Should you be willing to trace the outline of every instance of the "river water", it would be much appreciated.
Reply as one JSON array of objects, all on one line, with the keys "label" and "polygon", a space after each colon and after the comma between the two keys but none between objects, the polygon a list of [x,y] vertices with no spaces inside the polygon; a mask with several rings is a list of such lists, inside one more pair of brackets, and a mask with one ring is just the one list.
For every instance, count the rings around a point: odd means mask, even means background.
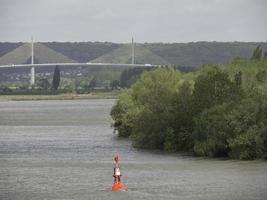
[{"label": "river water", "polygon": [[[208,159],[194,157],[178,154],[166,154],[154,151],[137,150],[131,147],[131,143],[125,139],[118,139],[113,133],[109,112],[115,100],[77,100],[73,101],[14,101],[0,102],[0,200],[48,200],[52,199],[63,200],[114,199],[118,200],[123,199],[149,199],[153,200],[162,199],[260,199],[267,199],[267,162],[261,161],[243,161]],[[113,181],[113,156],[118,153],[121,157],[122,180],[129,189],[125,192],[114,192],[110,191]]]}]

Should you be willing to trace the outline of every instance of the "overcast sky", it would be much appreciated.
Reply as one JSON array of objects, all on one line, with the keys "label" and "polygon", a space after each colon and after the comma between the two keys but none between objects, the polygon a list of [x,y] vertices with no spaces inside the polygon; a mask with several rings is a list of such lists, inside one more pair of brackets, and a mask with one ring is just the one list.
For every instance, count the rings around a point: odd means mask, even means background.
[{"label": "overcast sky", "polygon": [[0,41],[29,41],[32,34],[37,41],[92,41],[129,42],[133,35],[137,42],[179,42],[202,41],[267,41],[267,0],[0,0]]}]

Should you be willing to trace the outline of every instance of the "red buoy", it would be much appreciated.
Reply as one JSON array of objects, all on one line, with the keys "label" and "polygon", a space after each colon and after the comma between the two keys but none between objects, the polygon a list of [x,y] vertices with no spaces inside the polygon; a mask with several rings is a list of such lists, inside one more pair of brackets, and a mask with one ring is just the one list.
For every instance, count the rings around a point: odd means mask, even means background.
[{"label": "red buoy", "polygon": [[124,185],[121,180],[121,176],[122,176],[120,168],[119,160],[119,156],[117,154],[114,158],[115,163],[113,176],[114,178],[114,183],[112,187],[112,191],[126,191],[127,188]]}]

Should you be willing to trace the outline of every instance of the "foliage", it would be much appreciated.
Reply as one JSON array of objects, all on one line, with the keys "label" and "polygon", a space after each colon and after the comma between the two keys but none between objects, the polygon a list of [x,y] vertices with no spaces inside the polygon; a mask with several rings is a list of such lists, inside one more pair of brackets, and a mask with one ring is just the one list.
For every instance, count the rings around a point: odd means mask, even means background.
[{"label": "foliage", "polygon": [[56,66],[54,72],[52,84],[52,88],[56,90],[58,89],[60,82],[60,71],[59,66]]},{"label": "foliage", "polygon": [[195,82],[193,94],[194,102],[194,106],[196,113],[198,113],[205,109],[209,108],[215,105],[221,104],[225,102],[233,101],[237,101],[242,95],[242,90],[238,86],[240,81],[236,81],[236,83],[230,80],[230,78],[227,72],[221,70],[217,67],[214,67],[206,73],[201,74],[197,77]]},{"label": "foliage", "polygon": [[252,59],[256,59],[260,60],[262,56],[262,50],[259,44],[254,51],[252,57]]},{"label": "foliage", "polygon": [[118,89],[120,85],[120,81],[118,80],[113,80],[110,85],[112,89]]},{"label": "foliage", "polygon": [[139,81],[132,87],[132,97],[137,107],[140,111],[135,118],[135,122],[131,136],[134,145],[146,148],[156,148],[163,149],[164,147],[166,128],[170,126],[170,122],[173,121],[172,111],[173,109],[173,100],[176,94],[181,76],[181,73],[172,69],[157,69],[150,72],[144,72],[141,77]]},{"label": "foliage", "polygon": [[96,77],[94,77],[89,83],[88,88],[89,90],[93,90],[96,86],[97,82]]},{"label": "foliage", "polygon": [[1,92],[0,90],[0,95],[56,95],[61,94],[69,92],[68,91],[64,89],[52,90],[47,90],[31,89],[24,89],[26,90],[19,89],[15,90],[7,89]]},{"label": "foliage", "polygon": [[266,119],[267,104],[263,100],[261,96],[260,99],[249,98],[242,100],[239,104],[227,103],[215,106],[202,112],[195,120],[194,138],[195,142],[194,151],[197,155],[214,157],[221,156],[227,156],[240,159],[252,159],[264,157],[266,150],[266,134],[267,134],[266,130],[267,126]]},{"label": "foliage", "polygon": [[37,82],[37,88],[38,86],[41,90],[42,89],[46,90],[50,88],[50,84],[48,80],[45,78],[41,78],[43,79],[39,79]]},{"label": "foliage", "polygon": [[164,150],[168,151],[191,150],[193,145],[192,140],[192,136],[193,110],[192,86],[192,84],[188,81],[184,81],[179,87],[173,99],[173,104],[172,102],[173,110],[171,111],[173,114],[173,118],[171,122],[171,129],[168,129],[164,145]]},{"label": "foliage", "polygon": [[134,84],[136,81],[141,75],[145,70],[149,70],[144,68],[138,67],[134,67],[136,68],[131,68],[124,70],[121,74],[120,79],[120,83],[121,87],[126,88],[127,88]]},{"label": "foliage", "polygon": [[251,58],[252,53],[255,48],[260,44],[263,50],[266,51],[267,49],[266,43],[254,43],[232,42],[191,42],[189,43],[149,43],[145,44],[146,49],[147,48],[157,55],[161,57],[170,63],[174,64],[177,66],[193,66],[198,67],[208,63],[221,64],[226,64],[236,57],[245,58]]},{"label": "foliage", "polygon": [[228,157],[238,159],[248,159],[267,158],[267,82],[266,78],[267,60],[263,59],[259,60],[253,59],[254,60],[235,59],[231,64],[221,66],[207,65],[194,73],[183,74],[176,70],[167,68],[148,71],[144,72],[139,80],[126,92],[121,95],[112,110],[111,114],[114,121],[114,126],[120,136],[130,137],[135,147],[159,149],[166,151],[193,151],[196,155],[214,157]]},{"label": "foliage", "polygon": [[110,114],[114,121],[113,126],[116,132],[117,130],[120,137],[129,137],[132,132],[134,123],[134,119],[138,112],[138,111],[132,100],[131,95],[132,92],[133,91],[129,90],[128,91],[120,95],[115,106],[113,106]]}]

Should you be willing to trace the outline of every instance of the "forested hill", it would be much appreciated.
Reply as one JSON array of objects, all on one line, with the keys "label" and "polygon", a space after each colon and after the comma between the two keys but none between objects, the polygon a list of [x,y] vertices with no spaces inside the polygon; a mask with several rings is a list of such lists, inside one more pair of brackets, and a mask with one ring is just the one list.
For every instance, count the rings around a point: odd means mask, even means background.
[{"label": "forested hill", "polygon": [[156,54],[162,57],[169,62],[178,66],[184,66],[199,67],[205,64],[225,64],[231,62],[234,58],[238,57],[243,58],[250,58],[253,52],[257,45],[261,45],[263,52],[267,52],[267,42],[262,43],[246,42],[193,42],[191,43],[175,43],[169,44],[159,43],[145,44],[146,47]]},{"label": "forested hill", "polygon": [[[173,64],[177,66],[188,67],[199,67],[204,64],[210,63],[217,64],[224,64],[229,62],[234,58],[238,57],[245,58],[250,58],[254,49],[260,44],[263,52],[267,52],[267,42],[262,43],[246,42],[193,42],[191,43],[151,43],[137,44],[136,53],[136,62],[142,63],[161,64],[164,62],[167,64]],[[131,49],[129,44],[124,44],[105,42],[49,42],[47,43],[41,43],[46,46],[77,62],[102,61],[113,63],[120,60],[130,63]],[[0,43],[0,58],[11,52],[25,43]],[[50,58],[46,59],[50,61]],[[12,63],[14,62],[10,61],[8,62]],[[161,63],[154,63],[159,62]]]}]

